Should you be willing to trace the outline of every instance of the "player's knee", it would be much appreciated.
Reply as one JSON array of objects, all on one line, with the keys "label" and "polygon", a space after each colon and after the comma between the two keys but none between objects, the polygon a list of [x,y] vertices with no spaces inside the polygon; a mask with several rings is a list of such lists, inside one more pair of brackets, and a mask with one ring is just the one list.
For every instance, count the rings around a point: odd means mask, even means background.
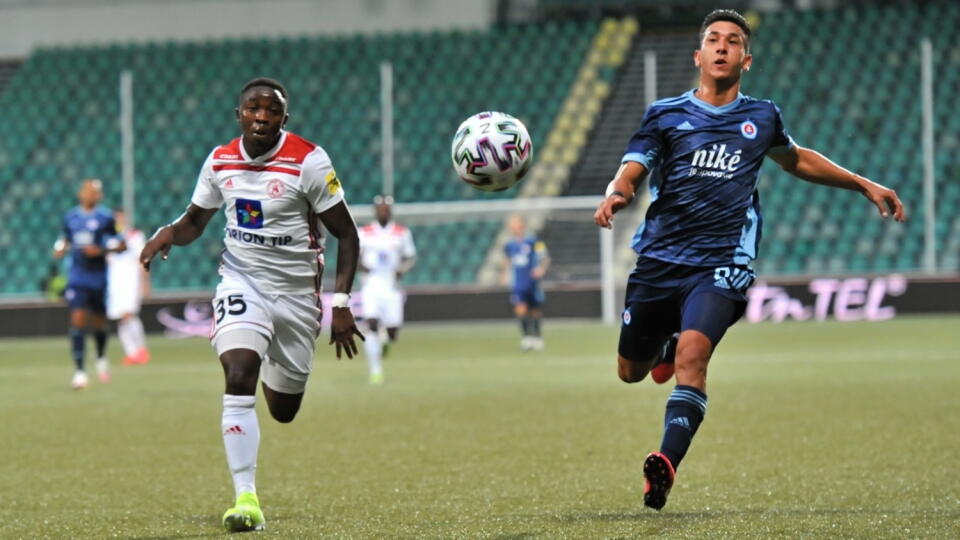
[{"label": "player's knee", "polygon": [[243,395],[251,395],[255,393],[259,372],[259,362],[255,362],[245,358],[229,358],[226,354],[220,359],[223,365],[226,385],[226,390],[228,394]]},{"label": "player's knee", "polygon": [[621,380],[626,383],[633,383],[642,381],[649,372],[649,366],[639,363],[618,355],[618,374]]}]

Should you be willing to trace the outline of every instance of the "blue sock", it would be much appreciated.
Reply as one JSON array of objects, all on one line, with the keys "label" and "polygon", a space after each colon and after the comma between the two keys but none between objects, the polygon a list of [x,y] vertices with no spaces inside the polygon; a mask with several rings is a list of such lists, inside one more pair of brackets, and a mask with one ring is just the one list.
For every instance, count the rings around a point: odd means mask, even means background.
[{"label": "blue sock", "polygon": [[75,328],[70,328],[69,333],[71,344],[71,350],[73,359],[77,370],[84,370],[85,341],[85,333],[83,330]]},{"label": "blue sock", "polygon": [[541,318],[531,318],[532,335],[536,337],[541,337]]},{"label": "blue sock", "polygon": [[685,455],[700,424],[704,417],[707,404],[707,396],[697,388],[678,384],[669,396],[666,407],[664,432],[660,452],[666,456],[676,469]]},{"label": "blue sock", "polygon": [[105,357],[105,351],[107,339],[107,334],[105,330],[96,329],[94,332],[95,343],[96,345],[97,359]]}]

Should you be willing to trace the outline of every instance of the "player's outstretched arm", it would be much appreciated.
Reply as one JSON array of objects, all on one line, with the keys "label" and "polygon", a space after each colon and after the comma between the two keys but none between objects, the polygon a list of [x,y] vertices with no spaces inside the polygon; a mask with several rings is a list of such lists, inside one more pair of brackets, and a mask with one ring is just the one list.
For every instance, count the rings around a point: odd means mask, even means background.
[{"label": "player's outstretched arm", "polygon": [[191,203],[185,212],[174,222],[157,230],[155,234],[148,240],[140,254],[140,261],[144,269],[149,271],[152,260],[159,252],[164,260],[166,259],[170,250],[173,245],[187,245],[200,236],[208,223],[218,210],[217,208],[203,208]]},{"label": "player's outstretched arm", "polygon": [[339,359],[343,350],[350,359],[359,351],[353,335],[365,339],[358,329],[346,300],[352,288],[358,266],[359,252],[359,239],[356,225],[345,203],[342,201],[318,215],[325,228],[338,240],[337,271],[335,285],[335,292],[332,313],[330,344],[336,344],[336,354]]},{"label": "player's outstretched arm", "polygon": [[596,224],[601,227],[612,228],[613,215],[626,206],[633,200],[637,189],[647,174],[647,168],[641,164],[630,160],[621,165],[614,178],[608,186],[605,197],[596,210],[594,218]]},{"label": "player's outstretched arm", "polygon": [[793,145],[789,149],[769,154],[785,171],[808,182],[860,192],[877,207],[881,216],[885,218],[891,214],[898,223],[906,220],[905,208],[895,191],[839,166],[818,152],[811,149]]}]

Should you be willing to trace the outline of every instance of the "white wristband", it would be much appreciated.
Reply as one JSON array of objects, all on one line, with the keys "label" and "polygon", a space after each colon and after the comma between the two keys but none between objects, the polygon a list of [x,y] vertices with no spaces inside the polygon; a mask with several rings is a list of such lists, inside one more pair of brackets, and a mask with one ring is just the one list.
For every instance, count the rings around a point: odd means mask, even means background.
[{"label": "white wristband", "polygon": [[333,294],[331,304],[333,308],[349,308],[350,295],[347,293],[342,293],[338,292]]}]

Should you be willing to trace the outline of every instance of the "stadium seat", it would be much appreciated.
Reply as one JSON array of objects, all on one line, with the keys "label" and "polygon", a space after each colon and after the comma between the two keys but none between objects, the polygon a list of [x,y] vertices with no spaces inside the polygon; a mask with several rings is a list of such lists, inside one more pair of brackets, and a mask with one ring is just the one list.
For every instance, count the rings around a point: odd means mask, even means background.
[{"label": "stadium seat", "polygon": [[[326,147],[343,178],[350,202],[368,204],[380,190],[379,62],[386,60],[394,63],[396,197],[399,202],[512,197],[514,193],[485,194],[468,188],[454,176],[449,165],[449,142],[458,123],[481,110],[502,109],[524,119],[534,141],[544,141],[597,29],[596,21],[509,25],[488,29],[323,37],[218,40],[201,43],[160,43],[41,48],[26,59],[0,98],[0,105],[18,112],[14,137],[0,139],[0,186],[15,205],[40,203],[26,195],[13,194],[14,182],[39,182],[62,186],[53,205],[42,209],[54,219],[29,220],[29,230],[12,237],[13,249],[39,266],[22,275],[10,267],[0,268],[3,294],[39,293],[36,277],[44,274],[50,246],[56,230],[61,214],[75,203],[76,186],[83,177],[97,176],[105,181],[105,204],[117,207],[121,203],[118,100],[113,97],[121,70],[130,70],[134,76],[137,191],[137,225],[148,231],[171,220],[187,203],[201,163],[213,146],[237,136],[232,110],[238,87],[255,75],[273,76],[283,81],[291,93],[291,129]],[[468,240],[463,240],[460,226],[417,226],[415,234],[433,235],[461,265],[456,270],[442,269],[450,261],[424,258],[408,278],[410,284],[470,283],[480,263],[472,254],[484,252],[497,228],[471,226]],[[216,282],[215,266],[224,219],[218,215],[197,245],[182,248],[153,275],[155,290],[208,289]],[[550,58],[536,70],[525,69],[531,59]],[[284,62],[293,56],[304,60],[298,63]]]}]

